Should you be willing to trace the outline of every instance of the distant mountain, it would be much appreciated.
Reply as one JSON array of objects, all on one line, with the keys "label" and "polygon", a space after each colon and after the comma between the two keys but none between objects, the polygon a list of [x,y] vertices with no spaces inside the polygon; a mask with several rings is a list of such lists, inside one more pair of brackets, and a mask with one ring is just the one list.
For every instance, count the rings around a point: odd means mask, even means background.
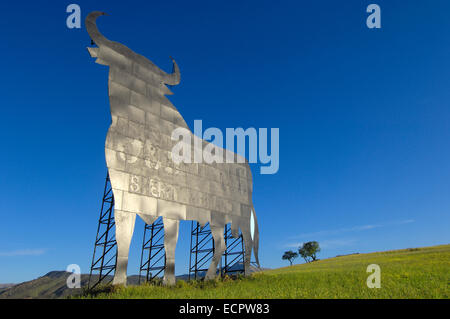
[{"label": "distant mountain", "polygon": [[[81,292],[82,288],[68,288],[66,282],[71,273],[64,271],[51,271],[45,275],[36,279],[0,289],[0,299],[32,299],[36,298],[41,299],[51,299],[64,298],[74,294],[77,294]],[[139,282],[139,275],[133,275],[128,277],[127,283],[130,285],[137,285]],[[87,287],[89,279],[89,274],[81,274],[81,287]],[[112,276],[106,276],[106,282],[112,280]],[[98,277],[93,274],[93,281],[95,282]]]},{"label": "distant mountain", "polygon": [[0,289],[5,289],[13,286],[16,284],[10,283],[6,283],[4,284],[0,284]]},{"label": "distant mountain", "polygon": [[[79,293],[82,289],[69,289],[66,285],[66,281],[70,273],[63,271],[52,271],[43,276],[33,280],[14,285],[4,290],[0,290],[0,299],[11,299],[9,298],[18,299],[45,298],[63,298],[74,293]],[[81,286],[87,285],[89,275],[81,275]]]},{"label": "distant mountain", "polygon": [[[74,294],[80,293],[82,288],[68,288],[66,282],[71,273],[64,271],[51,271],[45,275],[36,279],[18,284],[1,284],[0,289],[0,299],[32,299],[36,298],[41,299],[49,299],[64,298]],[[135,285],[139,284],[139,275],[130,275],[127,280],[128,285]],[[81,274],[81,287],[87,287],[89,276],[88,274]],[[188,280],[188,274],[177,276],[177,279],[184,280]],[[251,266],[250,272],[258,271],[256,267]],[[108,281],[113,278],[109,275],[107,278]],[[200,277],[203,277],[205,274],[201,272]],[[92,276],[95,283],[95,281],[97,276]]]},{"label": "distant mountain", "polygon": [[[0,289],[0,299],[30,299],[34,298],[47,299],[63,298],[75,294],[80,293],[82,288],[74,288],[72,289],[68,288],[66,282],[71,273],[64,271],[51,271],[45,275],[36,279],[18,284],[13,285],[4,289]],[[87,287],[89,276],[88,274],[81,274],[81,287]],[[128,276],[128,284],[133,285],[138,284],[138,275]],[[108,276],[105,280],[111,280],[112,276]],[[94,283],[97,278],[98,277],[93,275]]]},{"label": "distant mountain", "polygon": [[10,288],[16,284],[8,283],[4,283],[6,284],[0,284],[0,294],[4,291]]}]

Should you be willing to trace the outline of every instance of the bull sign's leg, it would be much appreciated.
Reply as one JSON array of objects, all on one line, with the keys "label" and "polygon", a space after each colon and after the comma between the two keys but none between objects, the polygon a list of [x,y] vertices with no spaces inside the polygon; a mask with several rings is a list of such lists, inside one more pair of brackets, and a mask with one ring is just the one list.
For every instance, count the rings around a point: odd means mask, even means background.
[{"label": "bull sign's leg", "polygon": [[244,243],[245,252],[244,253],[244,271],[246,276],[250,275],[250,266],[252,250],[252,239],[250,233],[250,227],[245,227],[242,232]]},{"label": "bull sign's leg", "polygon": [[115,285],[119,284],[126,285],[127,279],[127,268],[128,260],[129,248],[133,233],[135,224],[136,214],[116,210],[114,213],[116,231],[117,251],[117,255],[116,268],[113,283]]},{"label": "bull sign's leg", "polygon": [[222,255],[226,248],[224,240],[224,226],[216,226],[210,225],[211,232],[214,240],[214,254],[210,265],[205,278],[207,280],[216,278],[217,266],[221,259]]},{"label": "bull sign's leg", "polygon": [[166,260],[166,264],[163,281],[163,284],[168,285],[175,285],[175,250],[178,237],[179,225],[179,220],[175,220],[166,218],[163,218],[164,230],[164,243]]}]

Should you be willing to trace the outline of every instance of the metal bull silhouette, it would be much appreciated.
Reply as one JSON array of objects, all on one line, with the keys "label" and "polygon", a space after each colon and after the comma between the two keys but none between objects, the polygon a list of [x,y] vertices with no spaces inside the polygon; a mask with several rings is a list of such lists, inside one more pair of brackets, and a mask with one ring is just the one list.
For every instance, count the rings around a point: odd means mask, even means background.
[{"label": "metal bull silhouette", "polygon": [[[215,252],[206,275],[207,279],[215,278],[217,266],[225,249],[224,236],[224,226],[230,222],[233,236],[238,237],[240,228],[243,235],[245,251],[244,266],[248,274],[252,249],[259,265],[258,254],[259,234],[252,201],[252,180],[250,167],[246,161],[237,164],[237,155],[233,153],[234,163],[176,163],[172,161],[171,152],[175,142],[170,138],[173,130],[180,127],[189,129],[179,112],[165,96],[173,93],[165,85],[177,85],[180,81],[180,70],[173,59],[173,72],[168,74],[160,69],[145,57],[134,52],[122,44],[108,40],[97,30],[96,19],[105,13],[93,12],[86,17],[86,29],[97,47],[88,47],[90,55],[96,59],[96,63],[110,66],[108,84],[112,122],[108,131],[105,146],[105,155],[115,201],[115,216],[117,248],[117,262],[113,284],[126,284],[126,274],[130,241],[134,230],[136,213],[149,225],[162,215],[165,234],[164,241],[166,260],[164,283],[174,285],[175,253],[180,219],[198,221],[202,226],[209,222],[215,246]],[[201,140],[201,146],[209,145],[206,141]],[[199,138],[190,133],[192,140]],[[231,153],[223,150],[224,155]],[[192,146],[192,155],[196,151]]]}]

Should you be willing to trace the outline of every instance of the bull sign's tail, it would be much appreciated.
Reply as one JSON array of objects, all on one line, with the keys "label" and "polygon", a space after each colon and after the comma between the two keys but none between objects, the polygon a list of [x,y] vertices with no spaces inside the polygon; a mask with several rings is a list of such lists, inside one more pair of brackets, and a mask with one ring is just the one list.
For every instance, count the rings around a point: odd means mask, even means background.
[{"label": "bull sign's tail", "polygon": [[256,215],[253,206],[252,209],[250,219],[250,229],[252,241],[253,250],[255,258],[256,264],[257,262],[258,267],[260,267],[259,256],[258,257],[259,241],[259,233]]}]

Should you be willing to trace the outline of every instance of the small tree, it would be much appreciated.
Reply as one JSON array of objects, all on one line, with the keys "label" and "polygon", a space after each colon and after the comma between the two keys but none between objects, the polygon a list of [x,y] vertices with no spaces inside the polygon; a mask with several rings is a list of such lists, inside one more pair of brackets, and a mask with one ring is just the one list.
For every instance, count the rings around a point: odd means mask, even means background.
[{"label": "small tree", "polygon": [[306,245],[306,248],[313,261],[316,261],[317,259],[316,255],[321,251],[319,250],[321,250],[318,242],[316,241],[310,241],[312,242],[308,242],[304,245]]},{"label": "small tree", "polygon": [[313,259],[311,260],[313,261],[317,260],[317,253],[320,252],[320,247],[318,242],[316,241],[312,241],[310,242],[304,243],[302,247],[299,248],[299,254],[304,258],[306,262],[310,262],[309,258]]},{"label": "small tree", "polygon": [[291,250],[287,251],[286,251],[282,257],[283,260],[288,260],[290,262],[290,266],[292,266],[293,260],[298,257],[298,254],[295,252]]},{"label": "small tree", "polygon": [[306,261],[304,262],[309,262],[309,256],[307,251],[304,247],[300,247],[299,250],[299,255]]}]

